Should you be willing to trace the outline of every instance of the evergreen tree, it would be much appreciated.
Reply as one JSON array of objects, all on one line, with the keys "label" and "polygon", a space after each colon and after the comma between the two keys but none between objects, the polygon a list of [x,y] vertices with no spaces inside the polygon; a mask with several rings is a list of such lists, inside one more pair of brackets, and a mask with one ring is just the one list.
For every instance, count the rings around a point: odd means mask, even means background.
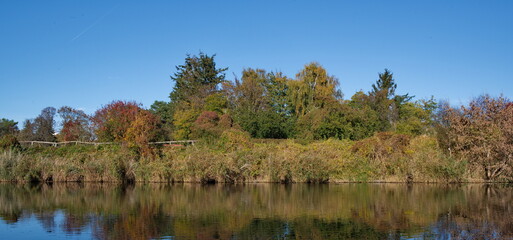
[{"label": "evergreen tree", "polygon": [[378,96],[384,98],[382,97],[389,99],[394,97],[397,86],[394,79],[393,78],[393,73],[392,73],[387,69],[385,69],[383,73],[379,73],[378,75],[379,77],[375,84],[371,84],[373,89],[370,95],[373,96]]},{"label": "evergreen tree", "polygon": [[19,139],[23,141],[31,141],[36,140],[34,132],[35,132],[35,127],[33,121],[34,120],[26,119],[24,122],[23,127],[18,136]]},{"label": "evergreen tree", "polygon": [[399,112],[399,108],[404,104],[410,101],[413,97],[407,94],[403,95],[396,95],[395,93],[397,86],[393,77],[393,73],[386,69],[383,73],[379,73],[379,77],[375,84],[372,85],[372,90],[369,94],[371,107],[374,111],[376,111],[379,117],[379,122],[378,131],[386,131],[395,129],[395,123],[400,119]]},{"label": "evergreen tree", "polygon": [[161,122],[160,123],[162,129],[158,132],[157,139],[162,140],[167,140],[171,139],[171,135],[173,128],[173,122],[174,106],[171,102],[159,101],[155,101],[151,106],[149,110],[149,111],[158,116]]},{"label": "evergreen tree", "polygon": [[18,131],[17,122],[7,119],[3,118],[1,119],[0,120],[0,137],[8,134],[13,135],[17,133]]},{"label": "evergreen tree", "polygon": [[[194,123],[198,117],[204,110],[206,100],[211,95],[219,93],[219,87],[221,83],[225,82],[225,72],[228,68],[216,68],[215,55],[209,56],[201,52],[198,56],[193,56],[187,55],[184,65],[180,65],[176,67],[177,72],[170,78],[176,83],[170,95],[171,104],[165,112],[172,113],[173,128],[173,137],[177,139],[186,139],[190,137]],[[167,116],[165,119],[169,119]]]},{"label": "evergreen tree", "polygon": [[190,96],[198,96],[200,93],[204,97],[214,92],[218,89],[219,84],[225,81],[225,76],[224,72],[229,68],[216,68],[215,55],[209,56],[201,52],[198,56],[193,56],[187,55],[184,64],[176,67],[177,72],[170,78],[175,82],[173,89],[170,95],[171,102],[177,103],[183,101],[190,102]]}]

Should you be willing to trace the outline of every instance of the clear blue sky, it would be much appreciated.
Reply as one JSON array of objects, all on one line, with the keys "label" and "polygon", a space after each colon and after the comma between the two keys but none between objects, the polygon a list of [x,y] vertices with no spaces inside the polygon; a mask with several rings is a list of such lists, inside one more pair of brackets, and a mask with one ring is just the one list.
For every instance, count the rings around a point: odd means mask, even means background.
[{"label": "clear blue sky", "polygon": [[42,108],[49,106],[59,107],[65,105],[82,109],[88,114],[113,100],[134,100],[148,107],[156,100],[167,100],[172,87],[169,77],[175,70],[174,65],[183,64],[186,53],[197,54],[200,50],[208,54],[216,53],[218,66],[229,67],[228,80],[239,76],[243,68],[250,67],[281,71],[292,78],[306,63],[317,61],[340,80],[341,89],[347,99],[358,90],[368,91],[380,72],[385,68],[391,69],[398,85],[397,93],[409,93],[420,98],[448,99],[453,104],[467,103],[471,98],[484,93],[513,97],[513,1],[408,1],[156,1],[0,1],[0,117],[21,121],[37,116]]}]

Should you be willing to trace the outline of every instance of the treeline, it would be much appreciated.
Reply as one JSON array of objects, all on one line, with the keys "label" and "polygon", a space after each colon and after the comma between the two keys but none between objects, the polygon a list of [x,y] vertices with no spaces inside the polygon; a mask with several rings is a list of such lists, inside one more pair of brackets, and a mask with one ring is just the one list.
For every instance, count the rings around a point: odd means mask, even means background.
[{"label": "treeline", "polygon": [[[513,180],[513,109],[511,101],[503,97],[482,96],[471,101],[469,105],[455,108],[444,102],[438,103],[433,99],[414,100],[412,95],[396,93],[397,85],[392,72],[386,69],[379,76],[369,92],[359,91],[348,99],[343,98],[338,79],[317,63],[306,64],[292,79],[280,72],[248,68],[243,70],[240,78],[228,81],[225,75],[227,68],[217,67],[214,57],[201,53],[196,56],[187,55],[184,65],[179,65],[171,78],[174,84],[169,101],[157,101],[148,109],[133,101],[114,101],[104,106],[91,115],[67,106],[57,109],[50,107],[43,109],[38,117],[25,121],[20,131],[14,121],[4,119],[0,120],[0,132],[3,136],[0,144],[2,148],[18,148],[20,140],[120,142],[142,156],[153,156],[159,152],[147,142],[162,140],[198,139],[214,145],[221,139],[226,139],[232,136],[245,135],[259,139],[292,139],[303,144],[325,139],[349,140],[355,144],[355,149],[365,143],[369,144],[375,139],[386,142],[385,152],[402,149],[418,136],[427,136],[437,140],[436,148],[444,157],[469,164],[472,168],[479,169],[487,180]],[[62,120],[59,133],[55,133],[55,117],[58,113]],[[379,159],[382,155],[376,148],[366,157]]]},{"label": "treeline", "polygon": [[178,66],[175,74],[171,78],[176,83],[170,95],[170,102],[155,102],[151,107],[151,111],[160,116],[167,136],[176,139],[199,138],[210,135],[214,137],[227,128],[236,128],[248,132],[253,138],[292,138],[314,140],[333,138],[357,140],[372,136],[375,132],[390,131],[411,135],[420,135],[428,132],[433,123],[433,111],[437,108],[434,99],[415,101],[408,94],[400,95],[395,93],[397,86],[391,72],[387,69],[381,74],[369,93],[356,92],[349,100],[343,100],[338,79],[330,74],[318,63],[307,64],[293,79],[286,76],[282,73],[250,68],[243,70],[241,78],[233,81],[226,81],[224,73],[227,68],[216,68],[214,57],[202,54],[198,56],[188,56],[184,65]]}]

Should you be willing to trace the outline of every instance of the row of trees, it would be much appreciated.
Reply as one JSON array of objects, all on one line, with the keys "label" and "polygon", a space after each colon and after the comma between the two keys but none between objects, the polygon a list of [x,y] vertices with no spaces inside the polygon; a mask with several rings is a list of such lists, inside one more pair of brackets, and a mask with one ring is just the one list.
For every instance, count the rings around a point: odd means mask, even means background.
[{"label": "row of trees", "polygon": [[[57,110],[51,106],[43,109],[37,118],[25,120],[23,128],[18,131],[17,123],[11,120],[3,119],[0,122],[0,136],[16,136],[17,140],[26,141],[89,141],[112,142],[124,142],[145,152],[149,152],[148,142],[156,140],[159,135],[160,118],[148,110],[142,108],[141,105],[135,102],[121,101],[113,101],[95,112],[93,115],[89,115],[80,110],[68,106],[64,106]],[[58,114],[62,120],[59,133],[55,132],[55,116]]]},{"label": "row of trees", "polygon": [[369,93],[359,91],[348,100],[343,100],[338,79],[330,74],[318,63],[309,63],[292,79],[279,72],[271,72],[261,69],[244,68],[241,78],[230,82],[225,79],[226,68],[216,68],[214,57],[200,53],[199,56],[188,56],[185,60],[185,64],[177,67],[176,72],[171,78],[175,83],[169,102],[157,101],[151,107],[151,111],[160,117],[168,138],[181,139],[196,138],[218,133],[222,129],[236,127],[249,133],[256,138],[287,138],[322,139],[333,138],[359,140],[381,131],[395,131],[406,134],[417,135],[428,132],[433,125],[433,113],[437,106],[433,99],[413,102],[410,95],[399,95],[395,93],[397,86],[391,72],[387,69],[381,74]]},{"label": "row of trees", "polygon": [[[369,93],[358,91],[348,101],[342,98],[338,79],[330,74],[318,63],[307,64],[293,79],[286,76],[282,73],[250,68],[243,70],[241,78],[233,81],[227,81],[225,75],[226,68],[217,68],[214,57],[201,53],[197,56],[187,56],[184,64],[176,67],[176,71],[171,78],[175,83],[168,102],[157,101],[147,110],[135,102],[115,101],[102,107],[93,114],[89,115],[80,110],[67,106],[57,109],[48,106],[34,119],[26,120],[19,134],[15,123],[6,119],[2,120],[2,135],[16,133],[20,140],[58,141],[126,141],[141,142],[153,140],[187,139],[219,136],[224,130],[232,128],[248,132],[254,138],[300,138],[313,140],[332,138],[357,140],[365,138],[382,131],[394,131],[405,134],[416,135],[428,132],[433,124],[433,112],[436,107],[434,100],[420,101],[413,102],[409,95],[397,95],[395,91],[397,87],[392,73],[387,69],[381,74]],[[55,133],[55,118],[58,113],[61,121],[59,134]]]},{"label": "row of trees", "polygon": [[[201,53],[197,56],[187,55],[184,65],[179,65],[171,78],[174,84],[169,101],[157,101],[147,110],[135,102],[115,101],[104,106],[91,115],[67,106],[57,109],[50,107],[43,109],[40,115],[34,119],[25,121],[22,129],[18,130],[16,122],[5,119],[0,120],[0,135],[16,135],[19,140],[62,141],[105,141],[124,142],[146,152],[150,151],[147,142],[158,140],[216,138],[228,129],[247,132],[254,138],[292,138],[314,140],[333,138],[340,139],[360,140],[381,132],[393,132],[412,136],[426,134],[438,136],[440,145],[451,156],[458,156],[483,167],[489,180],[512,173],[513,147],[513,109],[511,101],[503,97],[494,98],[486,95],[473,100],[468,106],[454,108],[445,103],[437,104],[434,99],[413,101],[413,96],[396,94],[397,84],[391,71],[385,68],[368,92],[358,91],[348,99],[343,99],[339,80],[330,74],[318,63],[307,64],[291,79],[282,73],[250,68],[244,69],[240,78],[228,82],[225,73],[227,69],[216,67],[215,57]],[[62,120],[59,133],[55,134],[55,117],[57,113]]]}]

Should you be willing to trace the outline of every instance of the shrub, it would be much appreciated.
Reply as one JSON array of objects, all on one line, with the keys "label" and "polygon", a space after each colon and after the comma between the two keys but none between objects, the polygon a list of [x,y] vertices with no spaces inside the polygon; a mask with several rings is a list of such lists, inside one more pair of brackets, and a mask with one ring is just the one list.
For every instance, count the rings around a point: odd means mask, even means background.
[{"label": "shrub", "polygon": [[20,150],[21,148],[21,146],[17,139],[14,135],[9,134],[1,137],[0,138],[0,150]]},{"label": "shrub", "polygon": [[235,150],[239,149],[248,148],[252,146],[250,134],[246,132],[241,130],[235,129],[228,129],[221,134],[221,138],[220,139],[222,144],[225,148],[227,150]]}]

